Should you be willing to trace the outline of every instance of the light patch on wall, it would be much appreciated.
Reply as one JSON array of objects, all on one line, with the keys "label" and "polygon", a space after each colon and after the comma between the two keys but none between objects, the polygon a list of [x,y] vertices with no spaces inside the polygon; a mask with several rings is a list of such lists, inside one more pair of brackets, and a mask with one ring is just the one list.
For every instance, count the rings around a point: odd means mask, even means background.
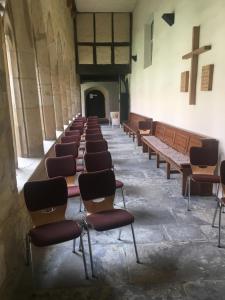
[{"label": "light patch on wall", "polygon": [[153,46],[154,25],[154,19],[153,14],[152,14],[149,19],[149,20],[144,26],[144,68],[146,68],[152,65]]}]

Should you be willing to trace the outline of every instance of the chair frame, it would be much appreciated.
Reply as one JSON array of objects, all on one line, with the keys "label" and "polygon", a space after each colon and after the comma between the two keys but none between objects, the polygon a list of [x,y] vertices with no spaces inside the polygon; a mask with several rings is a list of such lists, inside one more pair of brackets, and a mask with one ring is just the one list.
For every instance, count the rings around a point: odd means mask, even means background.
[{"label": "chair frame", "polygon": [[[65,178],[61,177],[57,177],[52,179],[37,181],[27,182],[24,186],[24,195],[25,201],[27,205],[27,209],[31,218],[35,229],[42,225],[53,224],[56,222],[65,221],[65,213],[67,205],[67,193],[66,182]],[[60,182],[64,183],[64,187],[62,183],[62,192],[64,188],[64,193],[65,199],[60,205],[54,201],[55,196],[54,188],[52,189],[52,193],[51,208],[44,205],[37,205],[40,207],[34,209],[29,208],[27,202],[31,203],[30,202],[30,194],[29,196],[30,190],[27,194],[27,190],[30,186],[34,186],[38,183],[47,182],[51,183],[57,182],[57,186]],[[31,240],[30,234],[30,230],[26,234],[25,238],[26,250],[26,265],[29,266],[31,265],[32,279],[34,278],[34,274],[33,253],[32,248],[33,244]],[[73,253],[76,253],[75,248],[77,238],[80,237],[80,244],[82,252],[83,261],[85,274],[86,279],[89,279],[87,268],[86,260],[82,235],[83,235],[83,224],[76,223],[80,228],[81,232],[79,236],[73,239]],[[35,246],[40,248],[45,247],[49,247],[47,246]],[[35,187],[31,193],[36,193]]]},{"label": "chair frame", "polygon": [[[214,175],[217,166],[218,154],[219,153],[214,153],[213,157],[207,157],[205,160],[204,154],[208,156],[209,156],[210,150],[209,148],[197,147],[191,147],[190,150],[190,157],[191,173],[187,178],[185,192],[185,197],[188,197],[187,211],[191,210],[190,206],[191,198],[191,181],[198,182],[193,179],[192,175]],[[216,200],[218,197],[218,195],[220,183],[218,182],[217,186],[216,195]],[[200,161],[199,159],[198,163],[195,157],[196,153],[198,156],[200,153]],[[209,181],[207,181],[209,182],[205,181],[204,183],[213,183]],[[207,158],[209,159],[207,163]]]},{"label": "chair frame", "polygon": [[[79,184],[81,192],[81,196],[86,212],[88,215],[109,210],[114,209],[113,206],[116,188],[115,183],[115,176],[113,170],[106,170],[97,172],[89,173],[84,173],[80,175],[79,180]],[[104,185],[100,179],[99,184],[95,184],[94,189],[94,195],[97,189],[97,195],[99,192],[99,197],[88,196],[88,200],[84,198],[82,185],[80,182],[84,176],[90,177],[97,176],[101,176],[103,175],[109,178],[113,178],[110,183],[112,191],[107,192],[107,194],[102,193],[101,190]],[[89,225],[84,215],[83,220],[84,227],[87,233],[90,258],[92,277],[96,277],[94,270],[92,250],[91,242],[91,238],[90,234]],[[130,223],[132,234],[133,241],[137,263],[140,263],[139,255],[138,254],[135,235],[133,225],[134,224]],[[118,240],[121,240],[121,227],[120,227]],[[105,198],[100,202],[95,202],[95,200],[100,198]],[[85,187],[86,191],[87,191],[87,187]],[[106,181],[108,185],[108,181],[106,180]],[[90,190],[94,188],[92,187]]]}]

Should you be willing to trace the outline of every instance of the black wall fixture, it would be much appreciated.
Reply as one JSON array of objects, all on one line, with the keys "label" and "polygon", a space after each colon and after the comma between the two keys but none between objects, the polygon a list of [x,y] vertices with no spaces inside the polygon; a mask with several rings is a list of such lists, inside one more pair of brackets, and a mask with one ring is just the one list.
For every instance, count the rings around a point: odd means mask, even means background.
[{"label": "black wall fixture", "polygon": [[166,13],[162,15],[162,19],[170,26],[172,26],[174,24],[175,18],[175,14],[174,12],[172,13]]}]

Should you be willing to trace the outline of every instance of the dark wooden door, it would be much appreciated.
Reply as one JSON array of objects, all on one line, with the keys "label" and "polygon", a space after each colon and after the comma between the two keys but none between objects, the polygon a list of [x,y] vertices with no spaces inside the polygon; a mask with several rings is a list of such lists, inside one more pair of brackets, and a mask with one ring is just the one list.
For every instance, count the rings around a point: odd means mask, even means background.
[{"label": "dark wooden door", "polygon": [[86,115],[87,117],[92,116],[97,116],[100,118],[105,118],[105,100],[104,96],[100,91],[96,90],[93,90],[89,92],[86,97]]}]

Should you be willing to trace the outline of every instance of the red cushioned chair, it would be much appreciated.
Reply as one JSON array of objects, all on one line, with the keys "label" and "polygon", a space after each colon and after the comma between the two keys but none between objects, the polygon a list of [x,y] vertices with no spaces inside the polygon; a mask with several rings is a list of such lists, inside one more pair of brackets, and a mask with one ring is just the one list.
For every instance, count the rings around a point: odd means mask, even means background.
[{"label": "red cushioned chair", "polygon": [[74,130],[71,130],[65,131],[64,136],[81,136],[82,135],[82,131],[81,133],[82,130],[79,130],[79,133],[77,129]]},{"label": "red cushioned chair", "polygon": [[[67,180],[68,196],[69,198],[74,197],[80,197],[80,193],[79,186],[75,185],[75,183],[76,177],[75,179],[76,171],[76,161],[72,155],[67,155],[69,156],[57,157],[50,157],[46,159],[45,163],[47,174],[49,178],[53,178],[55,177],[62,176]],[[79,211],[81,211],[81,198],[80,201],[80,207]]]},{"label": "red cushioned chair", "polygon": [[[104,152],[89,153],[85,153],[84,157],[85,167],[87,172],[94,172],[109,169],[114,169],[112,162],[112,160],[111,155],[109,151],[102,151]],[[124,206],[126,209],[125,199],[123,189],[124,185],[122,181],[116,180],[116,189],[121,189],[122,197]]]},{"label": "red cushioned chair", "polygon": [[85,132],[85,134],[102,134],[101,129],[99,128],[87,128]]},{"label": "red cushioned chair", "polygon": [[108,144],[106,140],[104,138],[103,140],[95,141],[87,141],[86,144],[86,153],[93,153],[107,151],[108,149]]},{"label": "red cushioned chair", "polygon": [[103,135],[101,134],[86,134],[85,137],[86,142],[87,141],[91,141],[102,140],[103,139]]},{"label": "red cushioned chair", "polygon": [[191,171],[192,171],[191,175],[187,179],[185,195],[187,196],[188,194],[188,203],[187,210],[190,211],[190,209],[191,181],[202,184],[206,183],[217,184],[217,188],[216,197],[218,197],[218,193],[220,181],[220,177],[219,176],[214,174],[217,166],[218,158],[218,152],[216,151],[210,151],[210,147],[191,147],[190,150],[190,157]]},{"label": "red cushioned chair", "polygon": [[[123,209],[115,209],[113,206],[114,199],[116,186],[115,176],[113,170],[106,170],[102,171],[93,173],[83,173],[78,177],[79,185],[83,202],[86,209],[86,216],[84,220],[85,227],[87,231],[91,265],[92,275],[95,278],[94,272],[90,234],[89,227],[97,231],[105,231],[117,228],[120,228],[127,225],[131,225],[132,234],[136,257],[137,262],[140,263],[139,259],[137,249],[133,227],[134,217],[131,213]],[[103,198],[103,201],[94,201],[94,200]],[[120,230],[119,238],[120,240],[121,232]]]},{"label": "red cushioned chair", "polygon": [[[60,157],[69,155],[73,155],[74,159],[76,159],[80,158],[79,155],[79,146],[77,143],[73,142],[71,143],[67,143],[55,144],[54,148],[56,156],[56,157]],[[76,170],[77,172],[81,172],[84,171],[84,167],[76,164]],[[83,159],[83,156],[82,157]]]},{"label": "red cushioned chair", "polygon": [[[32,264],[32,245],[39,247],[43,247],[61,243],[71,240],[73,240],[73,251],[75,254],[75,244],[76,238],[80,237],[80,242],[82,250],[85,275],[88,280],[88,276],[87,269],[82,237],[82,227],[75,221],[65,219],[65,213],[67,205],[67,187],[66,180],[62,177],[58,177],[52,179],[28,182],[24,186],[24,194],[25,202],[33,223],[33,228],[29,230],[26,236],[26,250],[27,264]],[[32,271],[33,273],[33,266]]]},{"label": "red cushioned chair", "polygon": [[80,144],[80,134],[79,136],[75,135],[71,135],[73,136],[62,136],[61,139],[61,143],[67,143],[76,142],[76,143]]},{"label": "red cushioned chair", "polygon": [[218,243],[218,247],[221,247],[221,223],[222,209],[224,209],[225,207],[225,196],[224,198],[225,192],[225,161],[224,159],[221,163],[220,168],[220,176],[222,188],[222,196],[220,200],[218,197],[217,202],[217,206],[214,215],[212,225],[212,227],[215,227],[215,221],[218,209],[219,209],[219,230]]}]

